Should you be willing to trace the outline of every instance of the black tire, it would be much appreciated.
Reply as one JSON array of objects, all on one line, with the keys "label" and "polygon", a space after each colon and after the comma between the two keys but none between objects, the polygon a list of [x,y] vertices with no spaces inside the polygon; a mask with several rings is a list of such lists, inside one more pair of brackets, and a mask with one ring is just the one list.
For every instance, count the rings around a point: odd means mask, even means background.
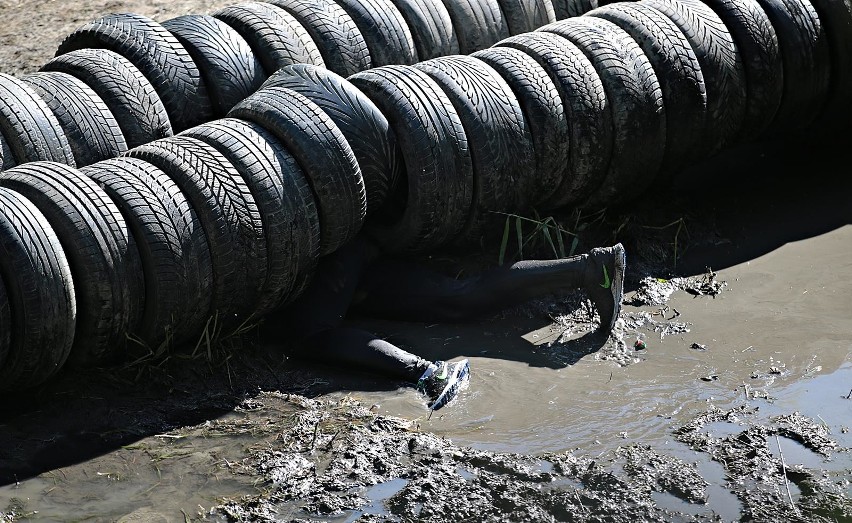
[{"label": "black tire", "polygon": [[667,179],[680,167],[696,158],[696,151],[703,150],[701,140],[707,116],[707,93],[701,66],[687,38],[674,22],[652,7],[639,3],[618,3],[596,9],[586,15],[605,19],[617,25],[631,35],[640,45],[653,66],[662,90],[666,114],[667,144],[663,170]]},{"label": "black tire", "polygon": [[262,89],[235,107],[229,116],[257,123],[275,135],[294,156],[305,173],[312,188],[318,208],[321,228],[321,255],[329,254],[354,238],[363,225],[366,212],[366,196],[363,177],[354,153],[340,130],[321,108],[297,92],[282,87],[271,87]]},{"label": "black tire", "polygon": [[386,116],[399,141],[407,173],[396,194],[391,196],[390,202],[399,206],[396,220],[371,225],[370,232],[388,251],[422,252],[446,244],[462,230],[471,207],[473,186],[473,171],[468,141],[456,110],[439,85],[422,71],[407,66],[386,66],[352,76],[348,79],[365,93]]},{"label": "black tire", "polygon": [[23,78],[43,99],[56,117],[68,141],[75,159],[76,165],[81,167],[122,154],[128,149],[122,132],[114,116],[100,97],[83,82],[68,74],[55,72],[42,72],[28,75]]},{"label": "black tire", "polygon": [[225,23],[211,16],[201,15],[186,15],[166,21],[163,26],[173,34],[189,53],[202,75],[212,106],[212,115],[217,118],[223,116],[237,103],[257,90],[266,78],[266,74],[249,45],[241,35]]},{"label": "black tire", "polygon": [[442,0],[449,13],[458,42],[460,54],[469,54],[489,47],[501,40],[510,36],[508,27],[497,0]]},{"label": "black tire", "polygon": [[103,188],[122,213],[133,234],[138,247],[145,281],[145,306],[140,325],[135,334],[139,341],[154,354],[160,354],[169,347],[188,340],[202,329],[211,308],[211,289],[213,278],[211,256],[206,235],[194,210],[176,183],[160,169],[140,159],[123,157],[104,161],[80,170]]},{"label": "black tire", "polygon": [[488,231],[488,225],[496,225],[495,231],[505,219],[504,213],[513,213],[527,208],[537,189],[532,138],[517,99],[508,84],[488,65],[474,58],[465,56],[450,56],[430,60],[414,66],[434,79],[448,96],[462,122],[473,162],[474,182],[471,207],[466,224],[459,237],[459,241],[476,240]]},{"label": "black tire", "polygon": [[498,0],[501,10],[505,17],[508,29],[510,35],[516,35],[533,31],[542,26],[556,21],[553,3],[549,0]]},{"label": "black tire", "polygon": [[602,207],[637,194],[649,186],[660,171],[666,148],[666,115],[661,88],[651,63],[631,36],[611,22],[596,17],[576,17],[543,27],[542,31],[551,32],[567,39],[579,48],[592,63],[601,79],[611,108],[613,131],[613,143],[612,158],[604,181],[585,204],[591,207]]},{"label": "black tire", "polygon": [[426,60],[441,56],[459,54],[459,42],[448,10],[442,2],[429,0],[391,0],[401,13],[411,31],[419,60]]},{"label": "black tire", "polygon": [[554,11],[556,20],[560,20],[580,16],[599,7],[599,0],[553,0]]},{"label": "black tire", "polygon": [[703,147],[708,155],[714,154],[730,143],[738,134],[743,121],[746,101],[746,90],[742,60],[733,38],[721,19],[709,7],[697,0],[643,0],[642,3],[657,9],[674,22],[687,38],[699,62],[704,77],[707,94],[707,118],[705,124]]},{"label": "black tire", "polygon": [[739,141],[754,140],[760,137],[771,125],[780,105],[784,90],[784,73],[779,41],[775,30],[766,13],[756,0],[701,0],[706,4],[720,17],[733,38],[742,58],[746,87],[746,106],[743,123],[738,137]]},{"label": "black tire", "polygon": [[213,292],[211,313],[216,323],[231,328],[251,319],[257,299],[266,279],[266,240],[259,211],[248,187],[234,167],[213,147],[199,140],[184,136],[175,136],[150,143],[128,151],[127,156],[144,160],[163,170],[180,188],[194,209],[208,238],[213,268]]},{"label": "black tire", "polygon": [[405,169],[397,139],[386,118],[370,99],[347,80],[327,70],[309,65],[295,65],[281,69],[265,83],[264,87],[285,87],[301,94],[319,106],[337,125],[352,148],[361,170],[365,185],[368,217],[382,218],[382,209],[399,180],[403,178]]},{"label": "black tire", "polygon": [[825,26],[808,0],[758,0],[766,12],[776,31],[780,46],[784,70],[784,94],[773,124],[775,132],[785,132],[805,128],[821,115],[826,103],[831,77],[831,53]]},{"label": "black tire", "polygon": [[0,131],[4,139],[3,170],[22,163],[41,160],[54,161],[74,166],[75,161],[67,139],[58,121],[48,106],[29,85],[11,76],[0,73]]},{"label": "black tire", "polygon": [[356,24],[366,43],[370,53],[372,66],[377,67],[385,65],[406,65],[413,64],[419,61],[411,30],[399,10],[391,0],[336,0],[339,6],[344,9]]},{"label": "black tire", "polygon": [[267,258],[267,276],[260,293],[255,313],[263,316],[284,302],[293,288],[296,277],[302,264],[301,257],[309,254],[301,250],[307,241],[300,236],[310,234],[308,230],[294,228],[299,220],[297,214],[301,212],[295,187],[283,185],[286,180],[282,173],[285,166],[279,159],[281,151],[275,151],[265,136],[270,134],[261,128],[261,135],[256,130],[259,126],[240,120],[227,118],[196,127],[184,132],[183,135],[198,139],[212,146],[234,166],[248,186],[257,204],[265,234]]},{"label": "black tire", "polygon": [[294,17],[284,10],[267,3],[257,2],[248,2],[223,8],[213,13],[214,17],[223,21],[236,30],[247,41],[262,65],[267,75],[271,75],[280,68],[290,64],[305,63],[326,67],[319,49],[306,29]]},{"label": "black tire", "polygon": [[0,372],[2,372],[3,367],[9,353],[11,344],[11,333],[13,326],[9,302],[2,276],[2,271],[0,271]]},{"label": "black tire", "polygon": [[0,338],[8,339],[6,358],[0,365],[0,389],[12,391],[34,386],[48,379],[60,369],[70,353],[75,334],[76,306],[74,287],[67,259],[58,238],[45,217],[32,202],[13,191],[0,187],[0,279],[4,283],[7,302],[5,321],[0,311],[0,323],[4,328]]},{"label": "black tire", "polygon": [[42,71],[67,73],[79,79],[87,85],[102,99],[114,116],[123,133],[128,149],[173,134],[168,115],[162,102],[150,81],[127,59],[115,52],[105,49],[80,49],[54,58],[41,68]]},{"label": "black tire", "polygon": [[570,156],[570,125],[558,90],[546,70],[530,56],[520,50],[508,47],[496,47],[476,52],[472,56],[483,61],[499,73],[511,88],[519,103],[530,130],[535,154],[535,164],[536,182],[529,203],[532,207],[538,207],[541,202],[547,201],[560,186],[564,177],[568,175]]},{"label": "black tire", "polygon": [[128,334],[134,333],[138,327],[144,308],[144,281],[137,246],[118,208],[97,184],[74,168],[57,163],[34,162],[0,173],[0,186],[16,191],[35,204],[44,215],[57,235],[68,260],[74,283],[77,305],[76,335],[69,362],[80,365],[113,360],[124,355]]},{"label": "black tire", "polygon": [[82,26],[67,36],[58,48],[57,56],[73,51],[86,48],[102,48],[114,51],[128,59],[145,75],[154,87],[163,103],[169,116],[171,124],[176,132],[208,120],[212,117],[210,103],[202,77],[187,51],[162,25],[142,15],[123,13],[107,15]]},{"label": "black tire", "polygon": [[852,0],[810,0],[816,9],[823,24],[830,44],[832,69],[828,99],[824,112],[825,116],[824,124],[833,128],[839,128],[848,129],[852,124],[852,94]]},{"label": "black tire", "polygon": [[342,8],[331,0],[266,0],[272,4],[288,12],[300,22],[310,34],[322,54],[326,68],[344,77],[372,67],[370,52],[362,34],[353,20]]},{"label": "black tire", "polygon": [[541,204],[543,209],[552,209],[570,205],[577,205],[584,201],[604,180],[611,157],[613,144],[612,129],[612,117],[603,84],[593,65],[578,48],[567,40],[551,33],[535,32],[516,36],[500,42],[497,46],[516,48],[531,56],[546,70],[559,91],[571,129],[569,173],[551,198]]}]

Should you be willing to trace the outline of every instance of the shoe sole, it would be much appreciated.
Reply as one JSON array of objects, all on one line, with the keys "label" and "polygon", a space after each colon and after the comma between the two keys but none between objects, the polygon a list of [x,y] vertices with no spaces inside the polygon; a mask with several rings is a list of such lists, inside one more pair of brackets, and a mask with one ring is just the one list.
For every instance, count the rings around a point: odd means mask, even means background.
[{"label": "shoe sole", "polygon": [[435,400],[428,408],[433,411],[438,410],[445,406],[453,400],[457,396],[460,389],[465,385],[469,383],[470,373],[470,367],[468,358],[458,362],[454,369],[453,373],[448,378],[447,383],[444,388]]},{"label": "shoe sole", "polygon": [[614,266],[615,270],[615,277],[612,281],[611,290],[615,308],[613,316],[612,325],[610,325],[610,332],[620,316],[622,306],[623,294],[624,275],[626,270],[626,253],[622,245],[618,243]]}]

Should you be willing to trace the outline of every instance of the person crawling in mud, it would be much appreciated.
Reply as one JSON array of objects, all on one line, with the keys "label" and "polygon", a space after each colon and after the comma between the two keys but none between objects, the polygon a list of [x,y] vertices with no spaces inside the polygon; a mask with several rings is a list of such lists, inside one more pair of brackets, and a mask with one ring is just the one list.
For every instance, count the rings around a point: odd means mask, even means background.
[{"label": "person crawling in mud", "polygon": [[456,397],[461,387],[469,380],[470,367],[467,359],[458,362],[428,361],[404,350],[367,331],[341,326],[349,309],[377,318],[424,322],[459,322],[496,312],[531,299],[556,292],[582,289],[592,301],[600,318],[599,334],[608,335],[620,314],[626,258],[623,245],[593,249],[587,254],[557,260],[523,261],[495,268],[474,277],[455,279],[435,272],[411,262],[380,257],[378,248],[368,240],[360,238],[319,261],[314,279],[302,297],[283,312],[297,342],[291,354],[296,357],[353,368],[402,380],[413,385],[428,398],[427,405],[430,410],[440,409]]}]

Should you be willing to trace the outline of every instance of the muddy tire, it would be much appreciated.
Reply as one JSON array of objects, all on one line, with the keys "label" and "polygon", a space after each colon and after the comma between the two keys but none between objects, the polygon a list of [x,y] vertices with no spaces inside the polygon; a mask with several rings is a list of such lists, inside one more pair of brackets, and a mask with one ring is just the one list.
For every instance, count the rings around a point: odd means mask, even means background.
[{"label": "muddy tire", "polygon": [[83,82],[68,74],[55,72],[43,72],[24,76],[23,80],[31,86],[47,104],[57,119],[68,141],[77,166],[84,166],[123,154],[127,149],[127,145],[120,127],[114,116],[100,97]]},{"label": "muddy tire", "polygon": [[372,67],[371,57],[366,41],[352,18],[338,5],[331,0],[267,0],[272,4],[288,12],[299,21],[309,33],[318,47],[325,63],[326,68],[338,74],[346,76]]},{"label": "muddy tire", "polygon": [[214,17],[224,22],[236,30],[248,43],[267,74],[271,75],[281,67],[297,63],[307,63],[324,67],[325,65],[319,49],[308,32],[294,17],[284,10],[267,3],[257,2],[248,2],[223,8],[213,13]]},{"label": "muddy tire", "polygon": [[320,107],[295,91],[279,87],[263,88],[235,107],[229,116],[257,123],[276,136],[294,156],[305,173],[313,190],[319,213],[321,228],[321,255],[329,254],[352,239],[362,227],[366,213],[366,196],[363,177],[354,153],[340,130]]},{"label": "muddy tire", "polygon": [[76,335],[69,362],[78,365],[83,365],[114,360],[124,355],[128,335],[136,332],[144,307],[144,281],[137,247],[118,208],[96,183],[73,168],[61,164],[45,162],[36,162],[22,165],[0,174],[0,186],[16,191],[32,202],[44,215],[57,236],[67,257],[74,283],[77,303]]},{"label": "muddy tire", "polygon": [[65,73],[72,75],[85,83],[101,98],[115,118],[122,131],[128,149],[154,140],[172,135],[172,130],[167,113],[156,91],[147,78],[128,60],[115,52],[104,49],[80,49],[54,58],[42,67],[40,71]]},{"label": "muddy tire", "polygon": [[599,7],[599,3],[598,0],[554,0],[553,4],[556,20],[560,20],[580,16]]},{"label": "muddy tire", "polygon": [[80,171],[91,178],[105,191],[120,210],[133,234],[139,251],[145,283],[145,305],[140,325],[135,334],[145,347],[155,354],[160,354],[169,347],[188,340],[202,328],[211,308],[211,287],[213,279],[213,269],[206,235],[194,210],[176,183],[160,169],[140,159],[123,157],[107,160],[85,168]]},{"label": "muddy tire", "polygon": [[266,78],[263,68],[255,56],[251,48],[241,35],[225,23],[211,16],[199,15],[186,15],[166,21],[163,26],[173,34],[189,53],[199,70],[206,86],[211,103],[213,116],[218,118],[224,115],[237,103],[257,90]]},{"label": "muddy tire", "polygon": [[265,83],[264,87],[285,87],[301,94],[319,106],[337,125],[350,145],[360,166],[365,185],[368,216],[381,216],[381,211],[397,182],[404,177],[404,165],[395,134],[391,129],[387,119],[369,98],[347,80],[327,70],[309,65],[294,65],[280,70]]},{"label": "muddy tire", "polygon": [[509,29],[497,0],[442,0],[449,13],[459,45],[460,54],[469,54],[489,47],[500,40],[510,36]]},{"label": "muddy tire", "polygon": [[363,37],[369,50],[372,66],[377,67],[385,65],[406,65],[413,64],[419,61],[411,30],[397,7],[389,0],[337,0],[338,5],[345,10],[355,23]]},{"label": "muddy tire", "polygon": [[527,207],[533,194],[537,190],[534,167],[534,150],[531,135],[518,102],[508,84],[489,65],[470,57],[455,56],[438,58],[414,66],[429,75],[445,92],[459,115],[467,137],[473,163],[474,182],[471,207],[465,227],[461,232],[460,241],[475,240],[485,233],[489,224],[498,226],[506,218],[499,213],[515,213]]},{"label": "muddy tire", "polygon": [[766,13],[756,0],[703,0],[722,20],[732,37],[740,53],[743,63],[743,71],[746,88],[746,106],[742,125],[738,136],[738,140],[755,140],[766,131],[771,124],[780,105],[784,89],[784,73],[779,42],[775,30]]},{"label": "muddy tire", "polygon": [[70,353],[75,333],[76,309],[75,292],[68,261],[56,234],[45,217],[34,204],[12,190],[0,188],[0,285],[5,290],[0,290],[6,301],[5,308],[0,297],[0,326],[4,327],[0,339],[0,347],[6,339],[5,359],[0,362],[0,390],[17,390],[37,385],[45,381],[60,369]]},{"label": "muddy tire", "polygon": [[830,47],[832,68],[828,99],[824,112],[825,125],[835,128],[848,129],[852,124],[852,99],[849,95],[852,91],[852,0],[810,0],[819,15],[819,19],[824,24]]},{"label": "muddy tire", "polygon": [[0,73],[0,132],[3,136],[4,151],[2,168],[7,169],[22,163],[41,160],[54,161],[74,166],[75,162],[68,140],[54,114],[33,88],[14,77]]},{"label": "muddy tire", "polygon": [[428,0],[391,0],[401,13],[411,31],[419,60],[426,60],[441,56],[459,54],[459,42],[449,12],[442,2]]},{"label": "muddy tire", "polygon": [[553,5],[550,0],[498,0],[501,10],[504,15],[510,36],[533,31],[542,26],[556,21]]},{"label": "muddy tire", "polygon": [[530,56],[520,50],[508,47],[495,47],[474,53],[472,56],[483,61],[495,70],[508,84],[517,99],[529,128],[532,140],[535,157],[535,184],[530,196],[529,205],[536,207],[551,196],[556,191],[567,174],[570,157],[570,126],[558,90],[546,70]]},{"label": "muddy tire", "polygon": [[196,139],[183,136],[176,136],[150,143],[129,151],[127,155],[150,163],[162,170],[178,185],[193,207],[206,233],[210,247],[214,278],[212,286],[213,292],[211,313],[218,324],[235,327],[251,317],[258,296],[266,279],[266,240],[259,211],[249,189],[235,168],[213,147]]},{"label": "muddy tire", "polygon": [[141,15],[125,13],[107,15],[82,26],[67,36],[58,49],[57,56],[73,51],[86,48],[102,48],[111,50],[127,58],[145,75],[154,87],[163,103],[169,116],[172,127],[179,131],[208,120],[212,117],[210,103],[202,77],[186,49],[161,24]]},{"label": "muddy tire", "polygon": [[667,180],[675,170],[694,158],[696,149],[702,149],[701,139],[707,116],[707,96],[704,78],[700,64],[687,38],[674,22],[652,7],[639,3],[618,3],[596,9],[588,14],[614,23],[633,37],[650,60],[661,86],[666,113],[667,145],[663,169]]},{"label": "muddy tire", "polygon": [[601,207],[635,195],[649,186],[660,171],[666,147],[666,115],[661,88],[650,62],[633,38],[617,26],[603,19],[592,17],[577,17],[543,27],[541,31],[551,32],[568,40],[578,47],[592,63],[601,79],[611,108],[613,131],[612,158],[603,182],[586,203],[589,207]]},{"label": "muddy tire", "polygon": [[384,249],[393,252],[422,252],[447,243],[461,231],[470,211],[473,186],[473,169],[467,137],[455,108],[440,86],[425,73],[412,67],[398,66],[386,66],[352,76],[348,79],[369,97],[387,118],[399,142],[407,172],[396,193],[389,198],[389,203],[399,206],[387,222],[371,224],[369,232],[381,243]]},{"label": "muddy tire", "polygon": [[708,7],[698,0],[642,0],[643,4],[651,6],[661,12],[675,23],[687,38],[699,62],[704,77],[707,94],[707,116],[704,135],[702,142],[707,155],[715,154],[736,137],[743,122],[746,99],[746,88],[741,56],[731,35],[721,19]]},{"label": "muddy tire", "polygon": [[612,129],[612,117],[603,84],[593,65],[578,48],[567,40],[551,33],[535,32],[513,37],[498,43],[498,47],[509,47],[518,49],[529,55],[547,71],[558,90],[571,128],[569,173],[550,199],[541,204],[544,210],[582,203],[604,180],[611,157],[613,144]]},{"label": "muddy tire", "polygon": [[196,127],[184,132],[183,135],[198,139],[212,146],[234,166],[250,189],[259,210],[265,235],[267,258],[267,275],[257,302],[256,314],[263,315],[269,312],[285,301],[292,289],[301,263],[301,256],[306,254],[299,248],[307,243],[301,236],[310,232],[294,228],[299,210],[292,187],[288,186],[285,190],[282,166],[275,151],[264,137],[254,130],[255,126],[241,120],[227,118]]},{"label": "muddy tire", "polygon": [[803,129],[821,115],[826,103],[831,75],[831,52],[825,25],[819,17],[813,5],[807,0],[758,0],[768,16],[777,34],[780,46],[784,70],[784,92],[781,103],[773,123],[774,131],[779,132]]}]

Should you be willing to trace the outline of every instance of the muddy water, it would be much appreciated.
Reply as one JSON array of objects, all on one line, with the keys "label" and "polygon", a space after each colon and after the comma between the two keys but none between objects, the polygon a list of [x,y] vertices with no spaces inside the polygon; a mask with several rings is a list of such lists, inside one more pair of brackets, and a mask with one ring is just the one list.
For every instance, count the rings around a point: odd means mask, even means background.
[{"label": "muddy water", "polygon": [[[499,320],[462,327],[379,325],[390,328],[394,339],[430,357],[470,357],[473,371],[472,385],[461,401],[427,421],[419,395],[406,389],[393,393],[352,394],[381,406],[383,412],[406,417],[422,417],[422,428],[450,437],[456,443],[491,450],[521,452],[563,451],[581,447],[590,452],[636,441],[664,445],[671,439],[668,428],[685,422],[711,403],[723,408],[747,402],[769,415],[798,411],[828,424],[841,446],[852,447],[852,437],[840,429],[852,426],[852,401],[844,399],[852,387],[852,280],[836,276],[852,273],[852,225],[817,237],[789,244],[749,262],[720,271],[717,278],[728,282],[728,289],[714,299],[675,292],[667,316],[680,311],[679,321],[691,323],[690,332],[661,338],[659,334],[643,330],[626,332],[627,341],[643,334],[648,348],[634,353],[637,363],[625,366],[599,360],[596,354],[586,355],[573,365],[563,365],[566,358],[559,344],[548,346],[552,328],[531,320],[524,332],[500,332]],[[626,307],[626,313],[655,312],[657,307]],[[693,343],[705,346],[704,350],[690,348]]]}]

